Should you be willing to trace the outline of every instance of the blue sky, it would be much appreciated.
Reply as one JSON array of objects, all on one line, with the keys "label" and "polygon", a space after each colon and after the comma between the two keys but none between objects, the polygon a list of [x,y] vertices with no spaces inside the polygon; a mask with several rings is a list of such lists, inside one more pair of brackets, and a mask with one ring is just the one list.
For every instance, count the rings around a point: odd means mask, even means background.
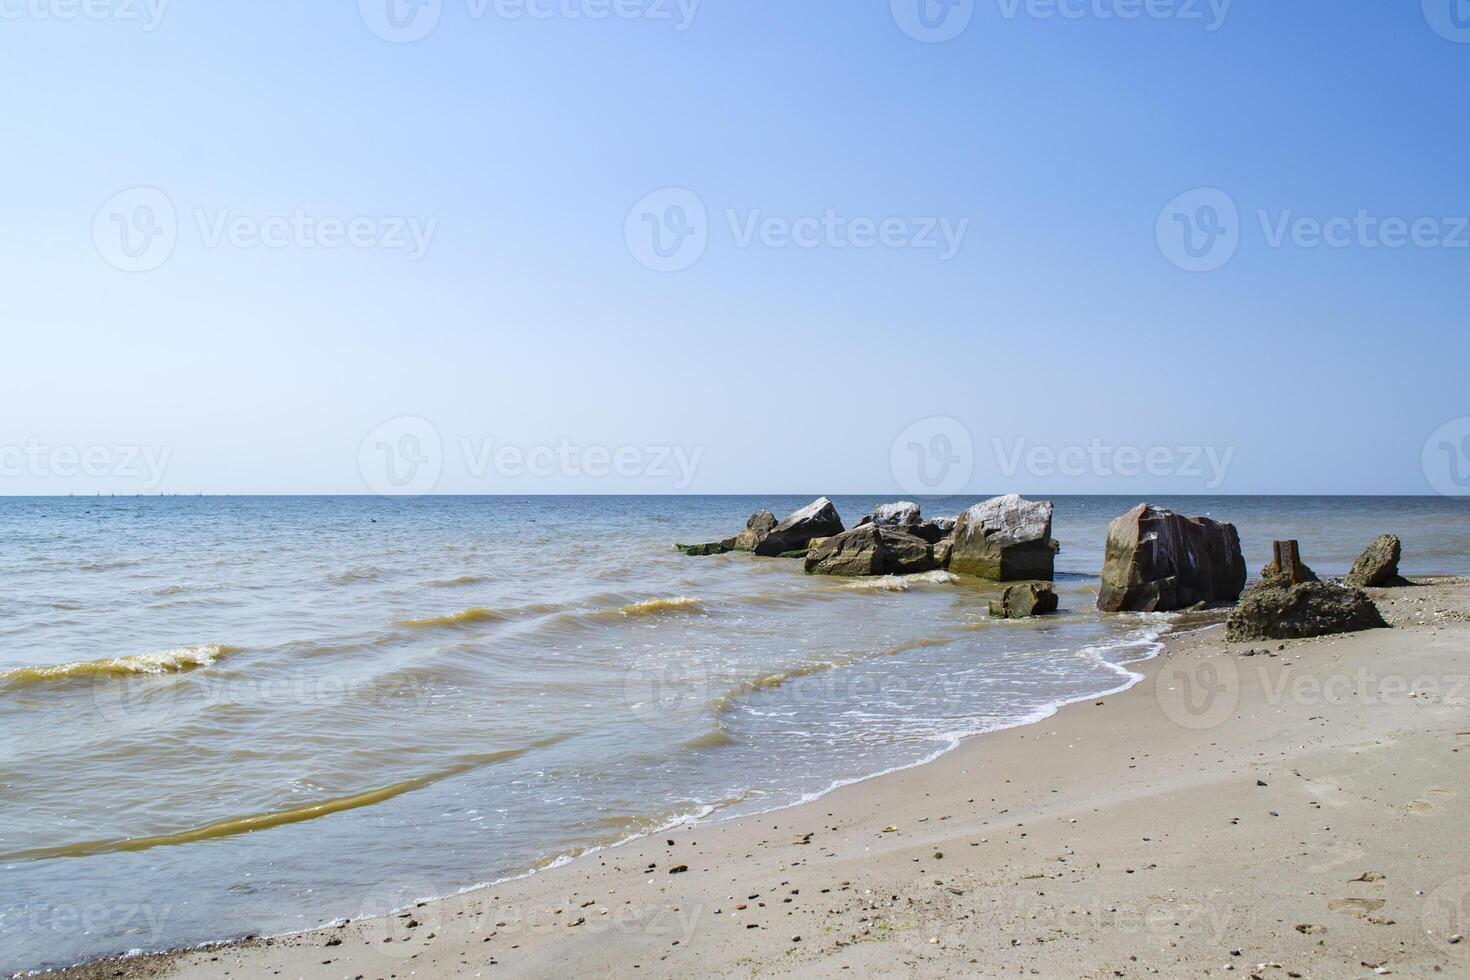
[{"label": "blue sky", "polygon": [[[0,0],[0,76],[8,93],[0,182],[6,382],[0,390],[0,492],[795,492],[896,491],[1422,493],[1455,488],[1470,466],[1466,312],[1470,278],[1465,121],[1454,99],[1470,69],[1470,4],[1411,3],[963,0],[945,17],[938,0],[826,0],[765,4],[648,0],[442,0],[396,10],[413,43],[395,41],[383,0],[320,3],[93,0]],[[690,246],[666,260],[650,248],[651,222]],[[1390,248],[1397,219],[1416,239]],[[1312,222],[1327,223],[1334,244],[1317,243]]]}]

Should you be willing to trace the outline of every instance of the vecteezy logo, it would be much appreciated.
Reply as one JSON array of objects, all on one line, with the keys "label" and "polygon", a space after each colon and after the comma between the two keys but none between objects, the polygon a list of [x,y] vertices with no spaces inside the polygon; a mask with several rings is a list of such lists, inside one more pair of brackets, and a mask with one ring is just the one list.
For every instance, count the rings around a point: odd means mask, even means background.
[{"label": "vecteezy logo", "polygon": [[1222,657],[1197,663],[1191,667],[1168,666],[1159,670],[1154,677],[1156,699],[1166,717],[1182,727],[1193,729],[1214,728],[1230,719],[1238,702],[1240,686],[1238,671],[1233,661]]},{"label": "vecteezy logo", "polygon": [[680,188],[666,188],[645,196],[629,211],[625,224],[625,240],[630,253],[641,264],[654,271],[669,272],[682,271],[694,265],[703,255],[709,240],[709,226],[706,208],[701,198],[691,190]]},{"label": "vecteezy logo", "polygon": [[890,0],[892,16],[900,28],[911,37],[924,43],[939,43],[951,40],[965,31],[974,16],[974,0]]},{"label": "vecteezy logo", "polygon": [[914,423],[900,433],[891,446],[890,469],[900,489],[907,494],[944,496],[958,493],[967,487],[973,475],[975,458],[973,439],[969,430],[960,420],[950,417],[929,417]]},{"label": "vecteezy logo", "polygon": [[437,485],[443,469],[443,452],[441,436],[431,422],[419,417],[397,417],[375,428],[362,442],[359,452],[359,469],[365,484],[373,493],[388,496],[421,496],[431,492]]},{"label": "vecteezy logo", "polygon": [[386,41],[393,43],[412,43],[427,37],[438,25],[442,12],[443,0],[358,0],[360,14],[364,23],[373,34]]},{"label": "vecteezy logo", "polygon": [[1431,27],[1444,38],[1459,43],[1470,43],[1470,0],[1422,0],[1424,14]]},{"label": "vecteezy logo", "polygon": [[358,919],[363,937],[374,951],[388,958],[406,960],[423,951],[428,938],[442,928],[442,913],[439,903],[427,900],[436,893],[427,881],[412,879],[396,879],[379,883],[366,894],[359,908]]},{"label": "vecteezy logo", "polygon": [[641,722],[652,727],[661,727],[690,721],[703,713],[710,701],[711,683],[709,674],[697,663],[671,663],[648,667],[633,667],[624,676],[625,702],[634,716]]},{"label": "vecteezy logo", "polygon": [[1193,272],[1208,272],[1221,268],[1233,258],[1241,242],[1241,229],[1238,210],[1232,198],[1222,190],[1211,188],[1201,188],[1184,193],[1172,200],[1159,215],[1156,226],[1156,238],[1162,254],[1178,268]]},{"label": "vecteezy logo", "polygon": [[177,242],[177,220],[173,203],[163,192],[151,187],[135,187],[118,193],[103,203],[94,217],[92,228],[93,242],[100,256],[111,266],[125,272],[144,272],[153,270],[164,264],[172,254]]},{"label": "vecteezy logo", "polygon": [[1426,478],[1435,491],[1446,496],[1470,496],[1470,417],[1462,417],[1450,421],[1439,427],[1427,440],[1422,451],[1422,465]]}]

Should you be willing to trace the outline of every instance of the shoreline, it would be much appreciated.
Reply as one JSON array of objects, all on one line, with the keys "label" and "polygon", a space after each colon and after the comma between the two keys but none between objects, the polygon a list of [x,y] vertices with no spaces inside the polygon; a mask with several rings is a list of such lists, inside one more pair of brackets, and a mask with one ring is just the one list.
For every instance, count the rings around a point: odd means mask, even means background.
[{"label": "shoreline", "polygon": [[[1099,929],[1125,905],[1102,898],[1069,915],[1051,912],[1057,935],[1039,943],[1014,919],[1022,906],[1049,906],[1027,894],[1086,883],[1040,871],[1009,882],[975,882],[999,856],[1007,869],[1036,847],[1027,834],[1005,826],[1013,816],[1049,817],[1061,799],[1074,807],[1065,828],[1114,816],[1137,798],[1097,782],[1099,771],[1132,777],[1140,765],[1092,742],[1107,724],[1146,758],[1172,753],[1237,755],[1262,740],[1241,729],[1244,709],[1270,703],[1271,684],[1247,683],[1258,660],[1239,657],[1247,645],[1226,645],[1217,630],[1174,628],[1161,637],[1162,648],[1121,668],[1141,677],[1110,693],[1081,698],[1029,723],[968,737],[930,760],[834,787],[813,800],[711,823],[681,824],[506,880],[414,906],[410,912],[263,939],[227,941],[179,951],[91,961],[51,976],[211,976],[279,970],[294,976],[384,976],[407,969],[447,975],[540,975],[563,963],[620,975],[724,974],[873,968],[898,952],[925,967],[1013,969],[1022,963],[1049,975],[1090,975],[1053,952],[1081,941],[1116,962],[1097,976],[1147,971],[1117,945],[1148,946],[1169,928]],[[1420,588],[1373,591],[1396,630],[1288,642],[1259,660],[1260,664],[1326,649],[1371,667],[1378,647],[1393,648],[1401,666],[1425,660],[1415,676],[1432,677],[1470,672],[1466,659],[1423,655],[1443,634],[1470,639],[1470,580],[1434,579]],[[1256,946],[1227,922],[1211,932],[1208,952],[1187,931],[1172,940],[1171,975],[1183,964],[1247,967],[1227,946]],[[1167,685],[1167,677],[1237,677],[1236,705],[1218,719],[1195,713]],[[1470,947],[1433,941],[1416,928],[1424,968],[1470,968]],[[1350,700],[1340,715],[1371,715],[1370,731],[1432,702],[1406,696],[1387,713]],[[1425,789],[1421,816],[1430,817],[1464,805],[1444,778],[1442,799]],[[1284,941],[1288,949],[1313,936],[1331,938],[1351,928],[1304,921]],[[1168,793],[1188,795],[1221,775],[1207,768],[1167,783]],[[1436,731],[1467,728],[1466,690],[1438,703],[1453,711]],[[1451,613],[1445,621],[1421,626],[1411,615],[1428,598]],[[1290,723],[1353,730],[1348,717],[1329,718],[1326,711]],[[1470,873],[1470,861],[1447,842],[1436,863]],[[1003,908],[965,911],[967,897],[988,891]],[[1216,922],[1232,918],[1234,905],[1214,897],[1204,902]],[[1285,757],[1304,751],[1278,732],[1269,749]],[[1313,706],[1293,694],[1275,713],[1297,714]],[[1114,835],[1088,843],[1091,850],[1118,850],[1123,843]],[[1393,971],[1404,976],[1403,947],[1411,942],[1399,934]],[[1193,809],[1173,805],[1156,815],[1192,819]],[[1061,732],[1073,741],[1064,754],[1045,742]],[[1082,852],[1081,840],[1055,859],[1063,865]],[[1170,898],[1159,911],[1179,918],[1184,907]],[[964,789],[973,769],[994,777]],[[1281,776],[1251,790],[1270,797]],[[1267,819],[1291,828],[1284,806]],[[839,873],[825,875],[808,864],[815,858]],[[992,932],[1009,938],[1003,943],[979,942]],[[1260,960],[1286,962],[1280,948]],[[1340,919],[1340,910],[1326,909],[1318,918]],[[1373,927],[1372,911],[1356,917]]]}]

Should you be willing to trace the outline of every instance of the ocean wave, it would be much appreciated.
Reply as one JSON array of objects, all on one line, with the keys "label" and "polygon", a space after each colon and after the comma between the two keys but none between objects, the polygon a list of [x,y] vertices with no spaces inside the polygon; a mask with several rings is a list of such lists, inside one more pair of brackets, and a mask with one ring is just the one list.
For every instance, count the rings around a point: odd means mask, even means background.
[{"label": "ocean wave", "polygon": [[629,604],[613,609],[599,610],[591,615],[598,618],[634,618],[703,611],[702,601],[698,598],[686,597],[670,597],[650,599]]},{"label": "ocean wave", "polygon": [[450,579],[437,579],[429,581],[427,585],[434,588],[450,588],[470,586],[488,581],[488,577],[479,575],[468,574]]},{"label": "ocean wave", "polygon": [[503,622],[510,617],[504,612],[482,607],[475,607],[451,614],[431,618],[398,620],[397,625],[404,628],[423,629],[464,626],[476,623],[495,622]]},{"label": "ocean wave", "polygon": [[471,771],[518,758],[537,749],[549,747],[565,739],[565,734],[546,738],[518,748],[464,757],[453,765],[428,774],[382,787],[350,795],[325,799],[288,809],[232,817],[176,832],[146,836],[96,840],[24,850],[0,855],[0,864],[18,860],[41,860],[68,857],[82,857],[108,853],[144,851],[157,847],[192,843],[240,835],[315,819],[350,810],[375,805]]},{"label": "ocean wave", "polygon": [[342,585],[375,580],[380,577],[382,571],[379,567],[371,565],[354,567],[340,572],[327,574],[327,582],[336,585]]},{"label": "ocean wave", "polygon": [[710,706],[716,715],[724,714],[734,709],[743,696],[756,692],[780,688],[790,681],[849,666],[855,662],[852,657],[832,661],[820,662],[743,681],[712,700]]},{"label": "ocean wave", "polygon": [[222,657],[239,650],[219,643],[194,646],[121,657],[59,664],[16,668],[0,674],[0,678],[11,688],[100,676],[121,677],[185,672],[214,664]]},{"label": "ocean wave", "polygon": [[844,583],[843,588],[856,591],[872,591],[905,592],[916,586],[927,585],[948,585],[958,581],[958,577],[946,571],[933,571],[903,576],[892,575],[870,578],[863,578]]}]

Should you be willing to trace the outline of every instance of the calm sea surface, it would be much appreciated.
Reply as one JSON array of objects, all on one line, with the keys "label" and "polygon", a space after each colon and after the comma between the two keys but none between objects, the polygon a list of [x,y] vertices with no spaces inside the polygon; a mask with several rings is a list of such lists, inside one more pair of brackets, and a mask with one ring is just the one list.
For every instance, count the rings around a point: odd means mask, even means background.
[{"label": "calm sea surface", "polygon": [[[1101,616],[1093,608],[1107,522],[1139,501],[1133,498],[1058,497],[1055,522],[1062,615],[1029,624],[988,621],[989,586],[939,575],[851,582],[803,576],[800,563],[732,555],[692,560],[670,546],[729,537],[759,508],[783,515],[811,497],[344,498],[0,498],[0,968],[42,967],[130,949],[155,949],[238,935],[296,930],[507,877],[683,819],[715,819],[792,804],[839,784],[933,757],[967,735],[1043,718],[1059,704],[1120,688],[1136,677],[1127,666],[1154,653],[1169,616]],[[1367,542],[1387,531],[1404,539],[1404,573],[1470,573],[1470,503],[1442,498],[1193,498],[1152,502],[1237,523],[1253,570],[1265,563],[1272,538],[1295,536],[1318,573],[1343,573]],[[887,497],[835,498],[849,525]],[[952,515],[978,498],[922,501],[927,516]]]}]

